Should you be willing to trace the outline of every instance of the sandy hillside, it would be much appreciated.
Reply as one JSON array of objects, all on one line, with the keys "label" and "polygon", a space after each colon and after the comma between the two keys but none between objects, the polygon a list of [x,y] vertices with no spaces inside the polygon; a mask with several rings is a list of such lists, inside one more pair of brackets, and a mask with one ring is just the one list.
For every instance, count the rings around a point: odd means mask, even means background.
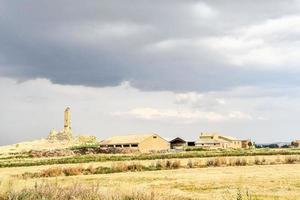
[{"label": "sandy hillside", "polygon": [[4,155],[5,154],[12,153],[16,153],[24,151],[35,150],[47,150],[60,149],[67,148],[71,146],[73,146],[77,144],[76,141],[50,141],[46,139],[39,139],[41,140],[28,141],[10,145],[2,146],[0,146],[0,154]]}]

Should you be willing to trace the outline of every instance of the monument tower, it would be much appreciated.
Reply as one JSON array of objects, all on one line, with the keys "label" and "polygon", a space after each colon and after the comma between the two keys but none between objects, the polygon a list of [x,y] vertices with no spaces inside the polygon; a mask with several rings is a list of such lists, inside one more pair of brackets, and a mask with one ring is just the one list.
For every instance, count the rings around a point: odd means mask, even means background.
[{"label": "monument tower", "polygon": [[64,128],[65,132],[71,131],[71,116],[70,109],[71,108],[67,107],[64,112]]},{"label": "monument tower", "polygon": [[72,140],[73,138],[71,127],[71,114],[70,109],[71,108],[67,107],[64,112],[64,126],[62,130],[58,132],[54,129],[51,130],[49,135],[48,138],[50,140]]}]

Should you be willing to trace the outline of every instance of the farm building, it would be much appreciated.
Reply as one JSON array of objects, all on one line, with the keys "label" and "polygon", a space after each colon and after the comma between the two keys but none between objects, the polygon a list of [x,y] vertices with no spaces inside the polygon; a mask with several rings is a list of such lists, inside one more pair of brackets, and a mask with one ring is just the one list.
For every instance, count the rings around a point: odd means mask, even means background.
[{"label": "farm building", "polygon": [[298,148],[300,147],[300,140],[295,140],[291,142],[291,146]]},{"label": "farm building", "polygon": [[254,148],[255,146],[253,142],[251,140],[247,139],[248,140],[241,140],[242,145],[241,143],[242,147],[242,148],[249,149],[250,148]]},{"label": "farm building", "polygon": [[169,142],[170,144],[171,149],[183,149],[187,144],[187,142],[181,138],[177,137],[176,138],[172,140]]},{"label": "farm building", "polygon": [[223,148],[233,148],[237,149],[238,148],[242,148],[242,141],[237,139],[233,137],[216,134],[205,133],[201,133],[201,134],[196,142],[196,146],[199,147],[212,149]]},{"label": "farm building", "polygon": [[131,135],[115,136],[107,139],[101,142],[100,145],[101,147],[112,148],[126,148],[140,151],[142,153],[166,151],[170,149],[170,143],[158,135],[153,133],[154,134],[137,134]]}]

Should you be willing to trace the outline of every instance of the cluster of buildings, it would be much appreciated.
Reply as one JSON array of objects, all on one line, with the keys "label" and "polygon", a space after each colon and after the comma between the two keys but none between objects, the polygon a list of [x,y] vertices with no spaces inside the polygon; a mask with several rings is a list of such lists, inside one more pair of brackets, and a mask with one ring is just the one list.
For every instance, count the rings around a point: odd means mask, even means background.
[{"label": "cluster of buildings", "polygon": [[129,135],[115,136],[104,140],[100,142],[100,147],[107,148],[113,148],[134,149],[139,151],[143,153],[152,152],[168,151],[171,149],[178,150],[182,150],[188,147],[196,147],[206,149],[218,149],[222,148],[223,149],[230,148],[234,149],[245,148],[250,148],[253,146],[251,140],[240,140],[233,137],[216,134],[202,133],[196,141],[187,141],[179,137],[177,137],[169,141],[165,139],[157,134],[153,133],[154,134],[141,134]]},{"label": "cluster of buildings", "polygon": [[[130,135],[114,136],[106,139],[100,142],[100,147],[105,148],[115,148],[132,150],[136,150],[143,153],[150,152],[156,152],[169,151],[170,149],[179,150],[185,149],[187,147],[193,147],[207,149],[225,149],[230,148],[234,149],[245,148],[251,148],[253,145],[250,140],[242,140],[232,137],[214,133],[201,133],[197,140],[193,141],[187,141],[182,138],[178,137],[171,140],[167,140],[155,133],[151,133],[147,134],[136,134]],[[64,114],[64,128],[59,132],[53,129],[48,136],[48,140],[71,140],[75,138],[72,135],[71,124],[71,120],[70,108],[66,108]],[[93,139],[90,141],[95,141],[95,137],[91,136],[82,139],[82,141],[89,142],[90,139]]]}]

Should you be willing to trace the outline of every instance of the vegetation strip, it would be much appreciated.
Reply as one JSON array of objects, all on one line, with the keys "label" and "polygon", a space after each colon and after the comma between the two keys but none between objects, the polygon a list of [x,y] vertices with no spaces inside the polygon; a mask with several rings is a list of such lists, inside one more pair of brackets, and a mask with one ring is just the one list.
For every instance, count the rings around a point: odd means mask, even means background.
[{"label": "vegetation strip", "polygon": [[21,175],[23,179],[32,178],[48,177],[67,176],[81,175],[100,174],[105,174],[125,172],[153,171],[160,170],[166,170],[184,168],[198,168],[211,167],[234,166],[264,165],[285,164],[291,164],[300,163],[300,156],[289,156],[282,159],[275,159],[271,162],[267,162],[265,158],[256,158],[252,161],[245,158],[225,158],[221,157],[217,158],[209,159],[204,163],[200,163],[196,161],[189,160],[186,165],[181,165],[180,160],[159,160],[154,164],[147,166],[143,165],[139,163],[133,163],[129,164],[125,163],[118,163],[114,164],[110,167],[99,167],[95,168],[92,166],[87,167],[89,168],[84,168],[80,166],[76,167],[67,167],[63,168],[61,167],[57,167],[46,169],[40,172],[32,173],[26,172]]},{"label": "vegetation strip", "polygon": [[32,159],[32,161],[25,160],[25,161],[21,159],[12,161],[10,160],[6,160],[0,163],[0,168],[9,167],[35,166],[44,165],[62,164],[83,163],[95,162],[118,161],[125,161],[146,160],[167,159],[178,158],[176,159],[185,158],[197,158],[218,157],[222,157],[245,156],[261,156],[266,155],[264,156],[273,155],[300,155],[299,149],[291,150],[282,150],[278,151],[268,150],[263,150],[259,149],[261,150],[243,151],[234,150],[230,151],[191,151],[179,153],[159,154],[144,154],[128,156],[118,155],[105,156],[103,155],[83,155],[68,157],[37,160]]}]

